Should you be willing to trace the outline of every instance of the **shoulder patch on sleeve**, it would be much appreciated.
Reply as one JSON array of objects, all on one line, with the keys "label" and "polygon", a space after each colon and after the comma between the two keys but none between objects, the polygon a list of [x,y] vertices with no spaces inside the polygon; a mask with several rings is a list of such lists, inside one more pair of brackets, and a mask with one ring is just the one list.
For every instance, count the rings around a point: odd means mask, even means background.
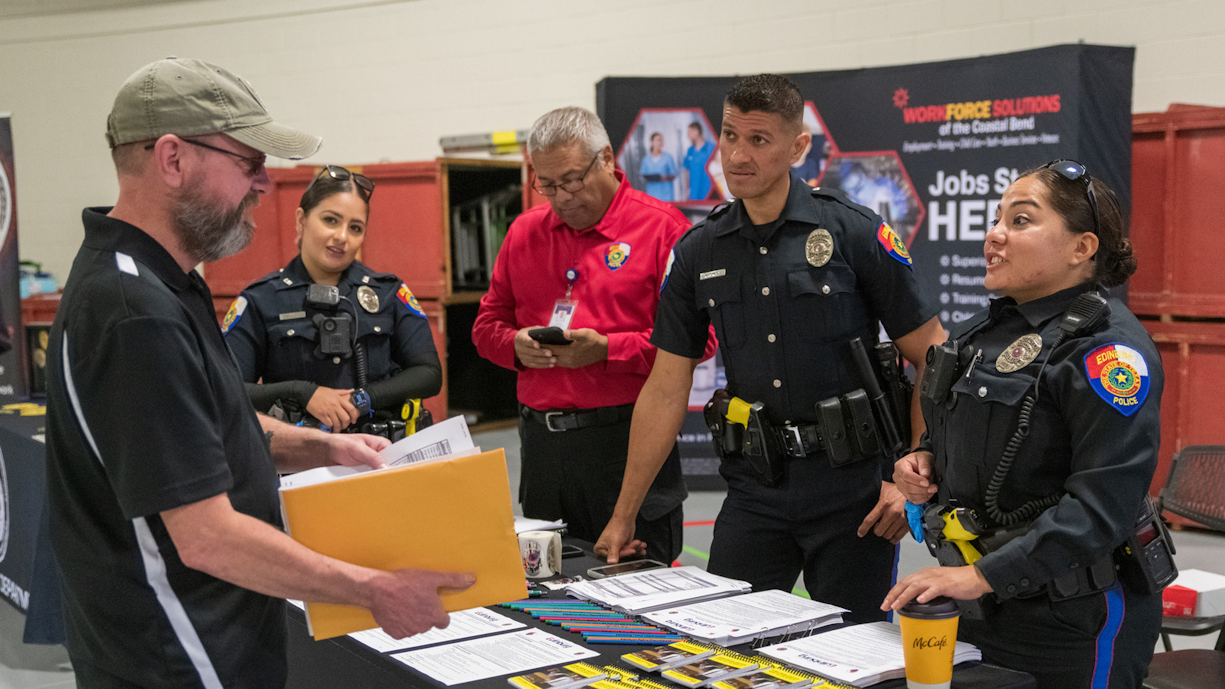
[{"label": "shoulder patch on sleeve", "polygon": [[227,312],[221,324],[221,331],[223,335],[228,333],[232,328],[240,319],[245,311],[248,301],[246,297],[240,295],[233,302]]},{"label": "shoulder patch on sleeve", "polygon": [[1129,346],[1119,343],[1111,343],[1096,348],[1085,356],[1084,365],[1089,383],[1098,396],[1125,416],[1131,416],[1144,404],[1150,387],[1150,378],[1147,364],[1142,354]]},{"label": "shoulder patch on sleeve", "polygon": [[882,221],[877,230],[876,236],[881,245],[890,256],[899,262],[907,266],[912,268],[912,260],[904,243],[896,232],[886,223]]},{"label": "shoulder patch on sleeve", "polygon": [[402,282],[396,294],[398,298],[410,312],[424,319],[429,320],[415,297],[407,286]]},{"label": "shoulder patch on sleeve", "polygon": [[659,290],[661,295],[666,286],[675,260],[675,249],[670,250],[666,264],[664,273]]}]

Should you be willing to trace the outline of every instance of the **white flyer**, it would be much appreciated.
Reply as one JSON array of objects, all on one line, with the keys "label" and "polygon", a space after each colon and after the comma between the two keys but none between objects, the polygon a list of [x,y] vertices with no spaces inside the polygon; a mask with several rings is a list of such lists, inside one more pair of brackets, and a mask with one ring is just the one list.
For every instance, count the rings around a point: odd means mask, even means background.
[{"label": "white flyer", "polygon": [[[463,416],[457,416],[438,423],[403,439],[385,448],[379,453],[387,463],[387,468],[424,464],[477,453],[479,449],[473,445],[471,435]],[[285,475],[280,478],[280,488],[284,490],[322,483],[372,471],[368,466],[346,466],[332,465]]]},{"label": "white flyer", "polygon": [[692,565],[674,568],[658,569],[582,582],[572,585],[567,589],[568,595],[609,606],[619,611],[634,614],[743,593],[750,590],[749,583],[714,575]]},{"label": "white flyer", "polygon": [[524,623],[512,619],[486,608],[474,608],[451,613],[449,626],[444,629],[432,629],[426,632],[396,640],[379,628],[353,633],[348,636],[382,653],[410,649],[526,627]]},{"label": "white flyer", "polygon": [[802,631],[825,624],[841,622],[841,613],[848,612],[843,608],[804,598],[778,589],[748,594],[683,606],[669,608],[644,614],[645,619],[684,634],[721,643],[730,641],[734,643],[753,638]]},{"label": "white flyer", "polygon": [[537,629],[503,634],[418,650],[397,653],[391,656],[427,676],[449,686],[503,675],[516,674],[541,667],[565,664],[600,655],[580,645]]}]

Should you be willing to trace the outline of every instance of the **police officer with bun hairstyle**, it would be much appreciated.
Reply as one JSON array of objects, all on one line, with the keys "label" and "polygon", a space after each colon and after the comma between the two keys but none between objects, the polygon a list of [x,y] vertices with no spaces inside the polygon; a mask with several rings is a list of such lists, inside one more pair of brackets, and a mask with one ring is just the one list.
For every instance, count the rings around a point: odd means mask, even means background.
[{"label": "police officer with bun hairstyle", "polygon": [[406,401],[435,395],[441,390],[441,367],[425,313],[407,287],[393,274],[375,272],[355,259],[366,235],[373,180],[342,167],[326,165],[304,193],[295,217],[300,253],[287,266],[252,283],[234,302],[222,323],[226,338],[237,359],[251,400],[261,413],[278,406],[291,423],[306,418],[336,432],[349,428],[397,438],[402,434]]},{"label": "police officer with bun hairstyle", "polygon": [[1164,527],[1153,512],[1147,493],[1157,464],[1162,373],[1160,354],[1144,328],[1119,300],[1107,297],[1102,287],[1122,284],[1137,268],[1116,197],[1101,180],[1088,175],[1083,165],[1063,159],[1025,173],[1006,190],[985,241],[986,288],[1003,296],[953,330],[950,341],[931,350],[921,400],[928,428],[919,449],[896,463],[895,482],[912,504],[923,505],[925,538],[943,566],[924,569],[899,581],[884,601],[882,610],[943,595],[958,599],[963,608],[958,637],[981,647],[985,660],[1036,675],[1039,687],[1138,687],[1145,675],[1161,627],[1161,589],[1175,574]]},{"label": "police officer with bun hairstyle", "polygon": [[[627,468],[615,512],[594,549],[612,561],[643,549],[632,522],[683,421],[694,368],[703,352],[708,326],[714,324],[726,369],[727,387],[711,400],[707,421],[716,440],[728,493],[715,525],[709,571],[751,582],[754,588],[791,590],[800,574],[811,597],[850,609],[854,622],[885,618],[878,605],[892,583],[896,542],[907,532],[902,496],[887,478],[899,450],[911,448],[918,438],[893,425],[887,448],[882,413],[884,368],[898,373],[897,351],[920,366],[928,347],[945,339],[933,304],[920,293],[905,245],[879,216],[836,190],[814,189],[789,173],[812,138],[802,130],[803,95],[787,77],[765,74],[742,79],[725,95],[719,147],[725,177],[736,202],[717,208],[676,243],[662,290],[651,340],[660,350],[634,410]],[[884,358],[876,345],[881,323],[898,347]],[[905,394],[889,416],[895,425],[906,412]]]}]

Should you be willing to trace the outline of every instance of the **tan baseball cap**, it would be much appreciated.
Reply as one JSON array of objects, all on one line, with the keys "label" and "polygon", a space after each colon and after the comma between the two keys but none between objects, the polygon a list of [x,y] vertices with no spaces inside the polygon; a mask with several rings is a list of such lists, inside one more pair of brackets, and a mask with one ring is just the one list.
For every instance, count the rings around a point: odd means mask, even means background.
[{"label": "tan baseball cap", "polygon": [[189,136],[223,133],[268,155],[290,159],[300,159],[313,155],[321,145],[320,138],[274,122],[250,84],[244,79],[220,67],[198,60],[169,57],[145,66],[129,77],[120,89],[107,122],[107,139],[111,148],[126,143],[156,139],[166,134]]}]

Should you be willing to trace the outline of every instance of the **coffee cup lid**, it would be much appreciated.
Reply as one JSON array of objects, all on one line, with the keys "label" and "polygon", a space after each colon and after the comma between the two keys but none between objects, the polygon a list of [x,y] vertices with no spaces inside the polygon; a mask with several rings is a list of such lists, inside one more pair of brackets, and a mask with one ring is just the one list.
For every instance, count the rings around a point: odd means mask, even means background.
[{"label": "coffee cup lid", "polygon": [[959,616],[959,609],[956,603],[952,598],[941,596],[924,603],[920,603],[916,599],[909,602],[900,609],[899,613],[907,617],[918,619],[947,619]]}]

